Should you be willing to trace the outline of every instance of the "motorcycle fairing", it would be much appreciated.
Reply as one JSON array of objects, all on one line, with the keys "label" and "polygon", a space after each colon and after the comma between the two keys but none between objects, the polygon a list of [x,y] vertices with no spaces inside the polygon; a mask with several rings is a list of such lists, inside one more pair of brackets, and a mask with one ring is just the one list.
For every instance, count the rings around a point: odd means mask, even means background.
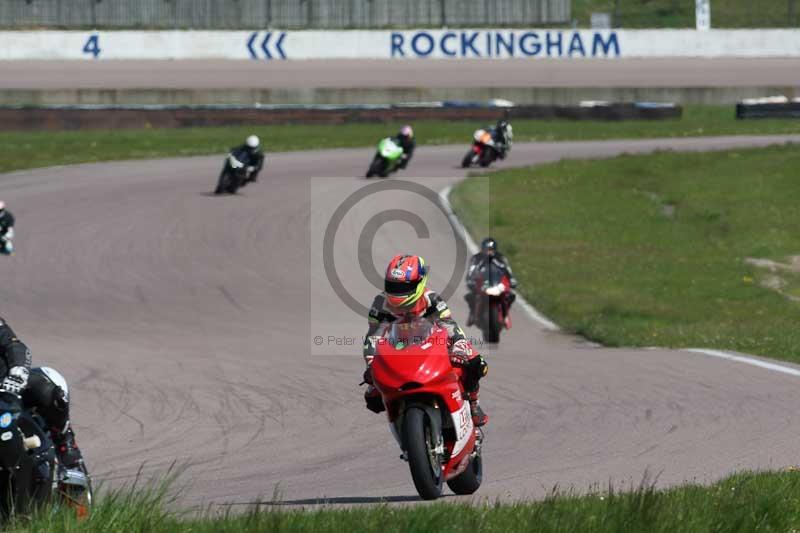
[{"label": "motorcycle fairing", "polygon": [[463,402],[461,408],[457,411],[451,413],[456,435],[456,439],[451,452],[451,456],[457,456],[465,447],[469,443],[470,439],[474,434],[474,428],[470,406],[468,402]]}]

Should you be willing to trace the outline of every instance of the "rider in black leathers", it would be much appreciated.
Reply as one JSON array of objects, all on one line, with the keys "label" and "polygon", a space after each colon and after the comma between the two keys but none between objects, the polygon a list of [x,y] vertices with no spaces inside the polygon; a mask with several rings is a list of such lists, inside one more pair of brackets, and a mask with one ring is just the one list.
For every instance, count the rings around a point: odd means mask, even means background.
[{"label": "rider in black leathers", "polygon": [[265,156],[261,150],[259,137],[252,135],[247,138],[245,143],[232,149],[231,152],[235,156],[248,168],[248,177],[247,182],[256,182],[259,174],[263,167]]},{"label": "rider in black leathers", "polygon": [[505,120],[502,119],[497,121],[494,127],[487,127],[486,129],[491,135],[498,150],[498,153],[501,159],[504,159],[510,149],[510,143],[512,135],[511,125]]},{"label": "rider in black leathers", "polygon": [[[515,289],[518,285],[517,281],[505,256],[499,252],[498,248],[497,241],[490,237],[486,237],[481,244],[481,250],[471,257],[466,276],[466,283],[469,290],[465,297],[469,307],[469,316],[467,322],[467,326],[472,326],[475,322],[474,309],[474,294],[476,274],[480,272],[481,268],[486,261],[493,261],[495,265],[508,275],[511,285],[511,289]],[[508,310],[517,297],[512,290],[508,295]]]},{"label": "rider in black leathers", "polygon": [[21,396],[24,405],[36,411],[45,421],[56,449],[59,460],[67,469],[76,469],[87,475],[86,467],[80,450],[76,445],[74,432],[69,420],[69,392],[63,376],[53,369],[46,367],[31,368],[31,355],[26,345],[19,340],[4,319],[0,318],[0,375],[5,376],[0,385],[0,389]]}]

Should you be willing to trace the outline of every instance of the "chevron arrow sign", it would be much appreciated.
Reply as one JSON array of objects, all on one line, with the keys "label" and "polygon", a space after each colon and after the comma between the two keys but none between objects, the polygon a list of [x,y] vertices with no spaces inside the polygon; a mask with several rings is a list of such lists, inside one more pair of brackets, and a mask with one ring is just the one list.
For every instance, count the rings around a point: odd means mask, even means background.
[{"label": "chevron arrow sign", "polygon": [[284,32],[253,32],[249,37],[246,44],[249,53],[252,59],[263,59],[267,60],[278,59],[288,59],[283,48],[283,43],[287,34]]}]

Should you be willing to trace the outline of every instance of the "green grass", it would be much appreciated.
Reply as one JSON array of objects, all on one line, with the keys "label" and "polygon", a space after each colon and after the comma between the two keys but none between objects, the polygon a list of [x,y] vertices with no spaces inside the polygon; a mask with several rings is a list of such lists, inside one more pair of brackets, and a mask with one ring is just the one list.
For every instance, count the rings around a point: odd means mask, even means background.
[{"label": "green grass", "polygon": [[[380,137],[398,131],[400,123],[382,124],[349,124],[332,126],[298,125],[254,127],[237,127],[50,132],[0,132],[0,172],[37,167],[100,161],[197,155],[222,153],[254,131],[260,135],[268,152],[328,148],[364,147],[376,144]],[[683,118],[677,120],[616,122],[552,120],[514,120],[515,140],[522,141],[588,140],[593,139],[674,137],[715,135],[800,133],[800,120],[784,120],[736,121],[732,107],[690,106],[685,109]],[[473,130],[484,124],[474,121],[421,121],[414,124],[419,145],[458,143],[469,144]]]},{"label": "green grass", "polygon": [[507,533],[536,531],[549,532],[720,532],[793,531],[800,527],[800,474],[794,472],[748,473],[735,475],[709,487],[689,485],[659,492],[648,485],[627,492],[599,491],[582,497],[554,491],[545,501],[510,504],[493,504],[437,503],[429,505],[398,506],[384,505],[343,508],[288,509],[280,506],[261,505],[235,512],[213,511],[194,517],[168,512],[168,491],[157,489],[117,493],[101,498],[90,519],[78,524],[68,513],[43,513],[31,519],[18,521],[8,530],[55,533],[82,532],[189,532],[193,533],[258,532],[289,532],[340,533],[346,531],[393,533],[433,532],[443,533],[471,531]]},{"label": "green grass", "polygon": [[[754,28],[777,27],[797,27],[800,5],[797,6],[794,16],[790,17],[789,7],[792,1],[799,3],[795,0],[711,0],[711,20],[713,28]],[[695,28],[695,0],[619,0],[619,26],[625,28]],[[592,12],[606,12],[614,15],[616,0],[573,0],[572,17],[582,27],[589,27]]]},{"label": "green grass", "polygon": [[748,256],[786,262],[787,257],[800,254],[797,208],[800,188],[796,170],[800,167],[800,148],[793,146],[699,154],[661,153],[596,161],[566,161],[530,169],[518,169],[466,180],[455,189],[452,203],[475,237],[492,234],[507,251],[521,284],[521,291],[532,304],[567,330],[610,346],[714,347],[800,362],[800,302],[787,298],[800,288],[797,275],[777,273],[787,283],[782,292],[761,286],[768,271],[744,262]]}]

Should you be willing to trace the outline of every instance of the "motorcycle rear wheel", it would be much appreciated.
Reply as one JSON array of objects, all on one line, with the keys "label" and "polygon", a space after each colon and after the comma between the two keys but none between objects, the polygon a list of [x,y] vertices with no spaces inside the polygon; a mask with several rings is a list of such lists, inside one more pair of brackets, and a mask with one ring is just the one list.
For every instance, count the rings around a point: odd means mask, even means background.
[{"label": "motorcycle rear wheel", "polygon": [[491,148],[487,147],[483,152],[480,157],[479,163],[481,167],[488,167],[496,158],[496,152]]},{"label": "motorcycle rear wheel", "polygon": [[410,470],[414,484],[421,498],[425,500],[434,500],[441,496],[443,484],[443,474],[441,464],[441,459],[435,451],[437,436],[432,435],[432,426],[425,412],[417,407],[410,407],[405,413],[405,418],[403,426],[403,440],[406,449]]}]

